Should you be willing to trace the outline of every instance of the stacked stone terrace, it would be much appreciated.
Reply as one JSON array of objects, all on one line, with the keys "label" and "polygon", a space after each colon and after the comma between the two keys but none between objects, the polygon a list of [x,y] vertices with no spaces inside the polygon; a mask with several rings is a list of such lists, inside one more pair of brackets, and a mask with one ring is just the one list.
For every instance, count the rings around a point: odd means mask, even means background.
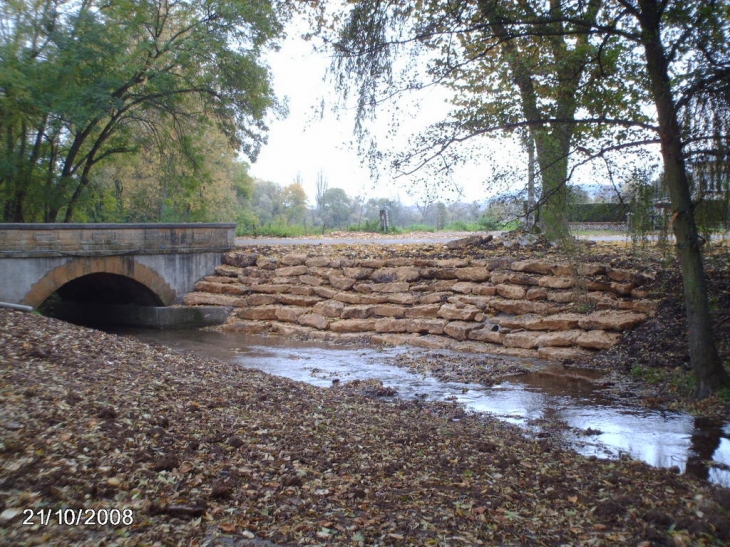
[{"label": "stacked stone terrace", "polygon": [[424,259],[402,258],[378,259],[347,259],[294,252],[277,257],[239,251],[228,252],[214,275],[202,279],[185,299],[186,305],[219,305],[233,307],[224,330],[246,333],[270,333],[331,341],[366,341],[383,344],[408,344],[420,347],[561,360],[585,357],[616,344],[623,331],[630,330],[655,313],[656,305],[644,287],[653,279],[650,274],[610,268],[594,263],[573,265],[546,260],[480,259]]}]

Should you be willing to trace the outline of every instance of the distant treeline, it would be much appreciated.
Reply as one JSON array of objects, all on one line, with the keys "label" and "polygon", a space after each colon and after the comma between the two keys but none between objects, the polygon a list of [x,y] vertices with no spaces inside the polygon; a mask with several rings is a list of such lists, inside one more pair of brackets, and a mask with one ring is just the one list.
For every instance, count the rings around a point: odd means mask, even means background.
[{"label": "distant treeline", "polygon": [[[572,205],[568,210],[568,222],[626,222],[628,213],[639,214],[656,218],[669,213],[669,211],[660,207],[651,206],[642,208],[633,203],[585,203]],[[723,226],[727,227],[730,223],[730,202],[726,200],[704,200],[699,203],[694,211],[698,225],[706,227]]]}]

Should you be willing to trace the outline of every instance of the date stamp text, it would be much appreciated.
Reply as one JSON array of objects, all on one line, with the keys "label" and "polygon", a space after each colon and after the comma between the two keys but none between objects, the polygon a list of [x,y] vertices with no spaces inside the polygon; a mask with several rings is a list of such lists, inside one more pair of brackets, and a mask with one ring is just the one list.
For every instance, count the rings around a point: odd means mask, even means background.
[{"label": "date stamp text", "polygon": [[52,525],[67,526],[131,526],[134,522],[134,513],[132,509],[68,509],[23,509],[23,525],[33,525],[48,526]]}]

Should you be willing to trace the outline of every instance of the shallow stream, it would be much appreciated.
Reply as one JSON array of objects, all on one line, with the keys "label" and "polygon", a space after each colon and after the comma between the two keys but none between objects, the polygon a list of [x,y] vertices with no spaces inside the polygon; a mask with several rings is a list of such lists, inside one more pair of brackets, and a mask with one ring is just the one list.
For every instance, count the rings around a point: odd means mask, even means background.
[{"label": "shallow stream", "polygon": [[334,382],[375,379],[397,390],[399,398],[460,402],[469,410],[486,413],[520,426],[538,437],[555,434],[554,424],[564,424],[560,431],[568,445],[581,454],[615,458],[624,454],[657,467],[676,467],[682,472],[690,473],[730,488],[730,424],[710,423],[683,413],[637,408],[612,397],[589,379],[597,373],[589,371],[569,375],[534,373],[510,377],[493,386],[440,381],[430,376],[417,374],[390,364],[398,355],[427,353],[416,348],[392,348],[384,349],[343,347],[259,336],[200,331],[125,330],[140,340],[212,357],[280,376],[324,387],[332,386]]}]

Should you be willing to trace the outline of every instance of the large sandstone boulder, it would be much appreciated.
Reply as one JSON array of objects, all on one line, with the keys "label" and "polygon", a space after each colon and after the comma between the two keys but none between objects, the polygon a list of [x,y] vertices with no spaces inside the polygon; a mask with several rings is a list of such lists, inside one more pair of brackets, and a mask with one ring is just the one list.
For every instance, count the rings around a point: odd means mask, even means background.
[{"label": "large sandstone boulder", "polygon": [[504,284],[497,284],[496,287],[496,291],[498,295],[508,299],[515,300],[520,300],[524,299],[526,295],[526,291],[523,287],[514,285]]},{"label": "large sandstone boulder", "polygon": [[481,323],[461,321],[451,321],[443,328],[443,332],[455,339],[463,341],[469,339],[469,333],[482,327]]},{"label": "large sandstone boulder", "polygon": [[525,298],[528,300],[546,300],[548,297],[548,292],[546,288],[530,288],[527,292]]},{"label": "large sandstone boulder", "polygon": [[310,296],[287,294],[282,294],[278,297],[280,303],[284,305],[289,305],[298,306],[309,307],[313,306],[322,300],[319,296]]},{"label": "large sandstone boulder", "polygon": [[306,326],[313,327],[319,330],[323,330],[327,328],[331,321],[327,318],[319,314],[314,313],[311,313],[300,316],[298,321],[300,325]]},{"label": "large sandstone boulder", "polygon": [[373,306],[367,305],[358,305],[354,306],[348,306],[343,308],[339,316],[343,319],[366,319],[372,316],[373,312]]},{"label": "large sandstone boulder", "polygon": [[276,276],[283,277],[287,277],[304,275],[308,274],[309,270],[306,265],[297,265],[295,266],[287,266],[278,268],[274,270]]},{"label": "large sandstone boulder", "polygon": [[258,321],[277,320],[277,312],[280,308],[279,306],[271,305],[267,305],[268,306],[251,307],[243,309],[238,312],[238,316],[244,319]]},{"label": "large sandstone boulder", "polygon": [[434,349],[438,350],[443,349],[451,349],[451,341],[447,338],[441,336],[429,335],[420,336],[416,335],[410,335],[411,338],[406,339],[406,343],[418,347],[429,349]]},{"label": "large sandstone boulder", "polygon": [[490,303],[490,307],[498,311],[511,315],[535,314],[546,315],[553,313],[558,313],[566,307],[551,304],[539,301],[513,300],[509,300],[495,299]]},{"label": "large sandstone boulder", "polygon": [[639,300],[635,300],[619,301],[618,308],[624,310],[629,310],[646,314],[651,317],[655,316],[658,308],[657,302],[646,299]]},{"label": "large sandstone boulder", "polygon": [[189,293],[185,295],[183,300],[185,305],[192,306],[207,305],[226,306],[241,307],[246,305],[246,299],[228,295],[204,293]]},{"label": "large sandstone boulder", "polygon": [[298,337],[296,336],[307,338],[312,336],[315,332],[315,330],[304,326],[287,323],[271,323],[271,329],[272,331],[284,337]]},{"label": "large sandstone boulder", "polygon": [[308,258],[306,254],[298,253],[294,253],[283,256],[280,261],[282,265],[289,266],[295,266],[304,265]]},{"label": "large sandstone boulder", "polygon": [[336,300],[327,300],[316,303],[313,308],[314,313],[320,314],[326,317],[335,318],[340,317],[342,312],[345,308],[344,304]]},{"label": "large sandstone boulder", "polygon": [[342,333],[347,333],[366,332],[375,330],[376,319],[345,319],[330,323],[329,328],[332,331]]},{"label": "large sandstone boulder", "polygon": [[585,330],[601,330],[622,331],[632,329],[642,323],[647,319],[647,314],[624,310],[602,310],[591,313],[579,322],[579,326]]},{"label": "large sandstone boulder", "polygon": [[223,255],[222,263],[225,265],[241,268],[255,266],[260,255],[256,253],[243,253],[236,251],[231,251]]},{"label": "large sandstone boulder", "polygon": [[449,322],[443,319],[428,319],[424,318],[422,319],[414,319],[409,321],[406,328],[407,332],[421,334],[434,334],[439,335],[444,333],[444,328]]},{"label": "large sandstone boulder", "polygon": [[472,290],[472,294],[476,295],[487,296],[494,296],[496,293],[496,287],[482,284],[477,284]]},{"label": "large sandstone boulder", "polygon": [[370,285],[372,292],[391,293],[398,293],[407,292],[409,288],[409,283],[405,282],[395,282],[391,283],[386,283],[374,284]]},{"label": "large sandstone boulder", "polygon": [[246,298],[246,305],[251,307],[278,304],[279,302],[279,296],[271,294],[252,294]]},{"label": "large sandstone boulder", "polygon": [[237,278],[242,272],[242,268],[237,267],[229,265],[223,264],[215,267],[215,271],[216,275],[224,278],[228,277]]},{"label": "large sandstone boulder", "polygon": [[330,275],[328,279],[331,286],[335,288],[343,291],[347,290],[351,288],[355,285],[355,279],[339,275]]},{"label": "large sandstone boulder", "polygon": [[343,268],[343,272],[345,276],[359,281],[362,280],[369,279],[374,269],[369,268],[357,267],[352,268]]},{"label": "large sandstone boulder", "polygon": [[407,332],[409,321],[393,318],[382,318],[375,321],[375,331],[381,333],[403,333]]},{"label": "large sandstone boulder", "polygon": [[278,259],[259,255],[256,261],[256,266],[261,269],[266,270],[275,270],[279,265]]},{"label": "large sandstone boulder", "polygon": [[271,294],[278,294],[287,293],[291,289],[292,285],[288,284],[260,284],[258,285],[251,285],[250,288],[251,292],[255,292]]},{"label": "large sandstone boulder", "polygon": [[235,283],[224,283],[204,281],[199,281],[194,285],[195,291],[208,293],[237,295],[245,295],[250,291],[248,286]]},{"label": "large sandstone boulder", "polygon": [[608,332],[601,330],[593,330],[582,333],[578,338],[576,343],[583,348],[594,349],[607,349],[615,345],[620,340],[621,336],[619,333],[613,332]]},{"label": "large sandstone boulder", "polygon": [[338,291],[330,287],[322,287],[316,286],[318,287],[313,287],[313,291],[318,297],[326,299],[330,299],[334,298],[338,293]]},{"label": "large sandstone boulder", "polygon": [[504,339],[503,344],[505,347],[529,349],[537,348],[539,344],[540,333],[534,332],[518,332],[507,334]]},{"label": "large sandstone boulder", "polygon": [[572,330],[568,330],[553,332],[547,332],[539,336],[538,341],[538,347],[567,347],[574,346],[577,342],[578,338],[586,332],[578,328]]},{"label": "large sandstone boulder", "polygon": [[329,259],[325,257],[314,257],[306,260],[305,263],[308,267],[329,267]]},{"label": "large sandstone boulder", "polygon": [[320,285],[324,285],[324,279],[315,275],[299,275],[299,281],[307,285],[312,285],[319,288]]},{"label": "large sandstone boulder", "polygon": [[458,293],[466,294],[470,294],[476,285],[475,283],[466,281],[458,282],[452,285],[451,290]]},{"label": "large sandstone boulder", "polygon": [[451,304],[443,304],[439,310],[438,317],[449,320],[468,321],[473,321],[477,314],[482,311],[473,306],[458,307]]},{"label": "large sandstone boulder", "polygon": [[294,295],[305,296],[311,296],[315,293],[313,287],[306,285],[293,285],[290,290],[290,294]]},{"label": "large sandstone boulder", "polygon": [[381,305],[377,305],[372,307],[372,311],[373,315],[383,317],[405,318],[406,308],[400,306],[389,304],[385,304]]},{"label": "large sandstone boulder", "polygon": [[487,342],[497,344],[503,344],[506,334],[502,333],[498,331],[492,330],[491,325],[474,330],[469,333],[469,339],[478,342]]},{"label": "large sandstone boulder", "polygon": [[377,334],[373,334],[370,339],[372,343],[395,346],[407,344],[411,344],[413,340],[419,338],[419,335],[405,334],[381,333]]},{"label": "large sandstone boulder", "polygon": [[490,273],[485,267],[467,267],[463,268],[460,268],[455,271],[455,274],[458,279],[462,281],[480,282],[489,281]]},{"label": "large sandstone boulder", "polygon": [[405,314],[406,318],[436,318],[442,305],[438,304],[427,304],[425,305],[421,305],[406,309]]},{"label": "large sandstone boulder", "polygon": [[511,270],[517,271],[541,274],[545,275],[547,274],[551,274],[555,264],[540,260],[524,260],[511,263]]},{"label": "large sandstone boulder", "polygon": [[394,304],[403,305],[412,305],[417,304],[420,300],[420,296],[415,293],[387,293],[387,302]]},{"label": "large sandstone boulder", "polygon": [[275,314],[275,318],[280,321],[292,323],[298,323],[299,318],[310,311],[309,308],[298,307],[290,306],[284,307],[277,307]]},{"label": "large sandstone boulder", "polygon": [[560,313],[558,314],[550,315],[533,318],[525,322],[525,328],[532,330],[554,331],[558,331],[574,329],[578,327],[580,322],[585,316],[575,313]]}]

